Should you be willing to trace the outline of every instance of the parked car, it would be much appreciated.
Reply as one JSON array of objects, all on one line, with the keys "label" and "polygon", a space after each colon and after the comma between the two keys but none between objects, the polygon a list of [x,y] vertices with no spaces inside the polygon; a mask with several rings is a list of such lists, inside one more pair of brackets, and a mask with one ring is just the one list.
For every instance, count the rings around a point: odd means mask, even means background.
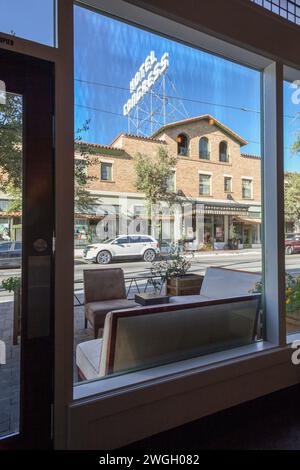
[{"label": "parked car", "polygon": [[9,267],[21,267],[22,249],[22,241],[4,241],[0,243],[0,268]]},{"label": "parked car", "polygon": [[100,243],[95,243],[87,246],[84,250],[83,256],[85,260],[95,262],[99,264],[109,264],[114,259],[123,258],[141,258],[145,261],[152,262],[160,251],[158,242],[152,237],[148,235],[121,235],[113,239],[109,239]]},{"label": "parked car", "polygon": [[292,234],[288,234],[286,235],[285,244],[285,251],[287,255],[291,255],[294,253],[300,252],[300,233],[296,233]]}]

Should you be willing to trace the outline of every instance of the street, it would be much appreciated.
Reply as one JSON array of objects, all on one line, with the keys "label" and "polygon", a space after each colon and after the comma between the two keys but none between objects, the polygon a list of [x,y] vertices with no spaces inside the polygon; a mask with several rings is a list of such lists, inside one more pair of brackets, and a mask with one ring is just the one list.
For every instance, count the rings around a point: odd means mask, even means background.
[{"label": "street", "polygon": [[[228,252],[214,252],[197,254],[190,258],[192,263],[190,271],[195,273],[204,274],[208,266],[218,266],[230,269],[243,270],[257,272],[261,272],[261,254],[259,250],[244,250],[246,251]],[[112,267],[119,267],[123,269],[126,278],[137,276],[150,275],[151,263],[138,260],[127,261],[121,262],[117,261],[105,266],[100,266],[96,264],[87,263],[79,257],[75,259],[74,273],[75,287],[75,292],[81,292],[83,288],[83,270],[88,269],[108,269]],[[300,274],[300,254],[294,254],[296,255],[286,256],[286,269],[293,274]],[[5,268],[0,271],[0,283],[7,277],[20,275],[20,269],[16,268]],[[12,295],[0,289],[0,302],[8,301],[12,299]]]}]

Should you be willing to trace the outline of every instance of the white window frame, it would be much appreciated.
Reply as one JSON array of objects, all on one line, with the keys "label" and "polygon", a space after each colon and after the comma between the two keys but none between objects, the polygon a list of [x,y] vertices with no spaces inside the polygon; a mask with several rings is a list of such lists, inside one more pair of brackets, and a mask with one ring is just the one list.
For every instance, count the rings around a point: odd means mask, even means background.
[{"label": "white window frame", "polygon": [[[223,177],[224,179],[223,183],[224,191],[226,194],[229,194],[233,192],[233,177],[230,175],[226,175],[224,173]],[[229,191],[225,191],[225,178],[227,178],[231,180],[231,190]]]},{"label": "white window frame", "polygon": [[[213,193],[212,190],[212,184],[213,174],[210,172],[203,171],[199,170],[198,173],[199,183],[199,196],[207,197],[211,197]],[[210,191],[209,195],[205,194],[201,194],[200,191],[200,176],[209,176],[210,178],[209,182],[210,184]]]},{"label": "white window frame", "polygon": [[[100,181],[105,183],[106,182],[113,182],[114,180],[114,175],[113,162],[109,160],[100,159]],[[107,180],[102,179],[102,164],[107,164],[111,166],[111,178]]]},{"label": "white window frame", "polygon": [[[253,198],[253,177],[249,177],[243,176],[241,177],[242,191],[242,199],[245,200],[252,200]],[[250,186],[251,194],[249,198],[245,198],[243,195],[243,182],[244,180],[252,182],[251,183],[251,188]]]},{"label": "white window frame", "polygon": [[[193,363],[185,361],[145,371],[143,384],[137,382],[136,374],[126,374],[121,387],[112,385],[113,378],[107,379],[104,388],[99,381],[77,387],[73,401],[73,226],[74,115],[73,24],[73,0],[58,0],[58,45],[57,49],[1,33],[1,37],[13,40],[13,45],[2,42],[0,47],[51,61],[55,64],[56,106],[55,134],[56,172],[56,196],[55,339],[55,378],[54,435],[56,448],[92,448],[105,449],[122,445],[233,405],[299,382],[299,370],[291,364],[290,338],[286,339],[284,300],[283,136],[283,62],[288,63],[300,71],[300,59],[294,48],[283,50],[272,41],[265,42],[263,29],[258,28],[255,38],[245,35],[247,41],[242,49],[242,41],[225,24],[217,25],[225,30],[210,36],[199,29],[214,31],[214,16],[206,13],[213,5],[207,4],[207,11],[196,20],[195,28],[184,25],[182,20],[174,15],[175,21],[121,0],[85,0],[85,5],[124,20],[238,62],[263,71],[262,81],[263,95],[263,132],[264,138],[263,159],[265,180],[264,189],[264,238],[269,241],[264,245],[264,257],[267,261],[264,271],[265,287],[266,342],[239,350],[225,351],[222,355],[195,359]],[[298,44],[300,34],[296,28],[291,28],[285,33]],[[235,7],[245,15],[241,20],[246,21],[245,9],[253,16],[252,8],[235,2]],[[220,16],[227,10],[227,2],[220,2]],[[272,33],[272,19],[266,16],[265,24]],[[261,50],[261,55],[256,54],[253,50]],[[279,51],[271,53],[272,46]],[[281,23],[277,23],[279,29],[284,27]],[[293,339],[299,339],[299,335],[293,335]],[[264,21],[261,14],[258,22]]]}]

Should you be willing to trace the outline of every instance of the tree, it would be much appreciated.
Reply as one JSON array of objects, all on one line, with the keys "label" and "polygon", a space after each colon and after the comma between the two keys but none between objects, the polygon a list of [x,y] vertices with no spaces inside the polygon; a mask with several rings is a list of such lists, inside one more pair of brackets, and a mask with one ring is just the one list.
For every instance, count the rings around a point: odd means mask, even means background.
[{"label": "tree", "polygon": [[136,189],[144,193],[147,205],[150,206],[158,203],[162,201],[167,202],[170,206],[181,201],[182,197],[170,187],[170,182],[174,175],[174,168],[176,165],[177,161],[176,157],[171,156],[164,147],[160,146],[155,157],[151,158],[147,155],[138,153],[135,158],[134,164],[136,175]]},{"label": "tree", "polygon": [[20,210],[21,206],[22,171],[22,96],[6,93],[6,104],[0,104],[0,189],[11,197],[11,202],[8,208],[9,211],[16,210]]},{"label": "tree", "polygon": [[285,200],[285,218],[286,222],[299,223],[300,219],[300,173],[289,172],[285,174],[284,183],[285,192],[284,196]]},{"label": "tree", "polygon": [[[7,210],[9,212],[22,211],[22,105],[22,96],[6,93],[6,103],[0,106],[0,189],[9,196],[10,200]],[[82,133],[86,132],[89,128],[89,121],[86,121],[83,126],[76,131],[75,144],[75,150],[80,154],[80,158],[75,160],[75,168],[74,172],[75,182],[75,205],[77,211],[85,213],[89,212],[94,206],[98,198],[93,196],[87,188],[88,184],[95,178],[88,175],[88,167],[96,163],[91,156],[93,152],[90,146],[82,142]]]},{"label": "tree", "polygon": [[[300,218],[300,173],[294,172],[285,172],[284,185],[285,193],[284,191],[285,213],[285,218],[286,222],[291,222],[299,224]],[[296,156],[300,156],[300,134],[299,132],[297,138],[291,147],[291,152]]]},{"label": "tree", "polygon": [[[173,190],[171,182],[174,177],[174,169],[177,163],[177,158],[169,154],[163,146],[159,146],[157,154],[152,158],[147,155],[139,153],[135,156],[134,164],[136,176],[136,180],[135,184],[137,191],[144,193],[148,212],[148,220],[151,225],[151,208],[157,204],[163,202],[167,203],[170,208],[175,204],[182,204],[186,199],[182,192]],[[162,235],[161,230],[161,219],[160,222],[160,239]]]},{"label": "tree", "polygon": [[89,144],[82,142],[82,138],[81,134],[85,132],[89,129],[89,121],[86,121],[82,128],[79,128],[76,133],[75,148],[75,152],[77,151],[80,155],[80,159],[75,159],[74,180],[74,188],[75,210],[76,212],[89,213],[94,207],[98,200],[97,196],[94,196],[87,188],[89,183],[96,179],[96,177],[88,175],[88,168],[96,163],[94,158],[90,156],[95,152]]}]

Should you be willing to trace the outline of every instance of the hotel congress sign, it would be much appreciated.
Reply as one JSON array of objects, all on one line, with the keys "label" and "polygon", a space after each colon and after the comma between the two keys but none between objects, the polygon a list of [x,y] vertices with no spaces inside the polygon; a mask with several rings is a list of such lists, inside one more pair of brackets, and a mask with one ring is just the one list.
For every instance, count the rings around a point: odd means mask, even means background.
[{"label": "hotel congress sign", "polygon": [[123,108],[123,115],[127,116],[130,112],[149,91],[169,67],[169,55],[167,52],[163,54],[159,62],[155,54],[152,50],[135,75],[130,82],[130,90],[131,96],[126,103]]}]

